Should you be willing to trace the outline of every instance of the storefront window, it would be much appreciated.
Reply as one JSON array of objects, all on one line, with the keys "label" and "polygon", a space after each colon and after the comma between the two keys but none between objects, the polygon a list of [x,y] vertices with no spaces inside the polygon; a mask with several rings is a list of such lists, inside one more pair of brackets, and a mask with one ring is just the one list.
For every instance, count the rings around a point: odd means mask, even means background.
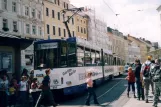
[{"label": "storefront window", "polygon": [[12,63],[13,57],[11,53],[6,53],[0,52],[0,70],[5,69],[9,72],[12,72],[13,68],[12,67]]}]

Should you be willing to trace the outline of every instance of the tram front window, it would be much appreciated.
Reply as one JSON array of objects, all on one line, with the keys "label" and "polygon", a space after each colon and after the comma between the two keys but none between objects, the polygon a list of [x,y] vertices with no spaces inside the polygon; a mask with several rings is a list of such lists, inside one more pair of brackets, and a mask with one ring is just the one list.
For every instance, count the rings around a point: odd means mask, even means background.
[{"label": "tram front window", "polygon": [[58,49],[57,48],[55,49],[48,49],[36,50],[35,53],[35,62],[34,66],[35,64],[35,69],[44,68],[54,68],[58,67],[58,62],[59,64],[58,60],[58,56],[57,58],[58,54]]}]

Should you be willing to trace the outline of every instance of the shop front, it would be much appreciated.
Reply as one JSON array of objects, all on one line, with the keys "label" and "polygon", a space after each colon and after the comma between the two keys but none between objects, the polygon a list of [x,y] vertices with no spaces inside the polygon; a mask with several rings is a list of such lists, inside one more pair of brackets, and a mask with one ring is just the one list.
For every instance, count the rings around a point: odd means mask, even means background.
[{"label": "shop front", "polygon": [[24,50],[25,49],[33,43],[33,40],[26,39],[11,35],[0,32],[0,70],[6,69],[8,72],[9,76],[12,76],[13,72],[14,73],[19,77],[21,73],[21,50]]}]

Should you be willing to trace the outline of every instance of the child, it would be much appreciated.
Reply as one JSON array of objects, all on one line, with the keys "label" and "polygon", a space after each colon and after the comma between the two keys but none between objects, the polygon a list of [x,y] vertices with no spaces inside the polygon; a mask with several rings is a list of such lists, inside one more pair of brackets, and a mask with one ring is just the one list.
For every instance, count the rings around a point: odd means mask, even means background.
[{"label": "child", "polygon": [[36,93],[36,89],[38,88],[37,82],[37,78],[35,78],[32,80],[31,87],[31,92],[33,100],[33,105],[35,106],[36,103],[39,95],[37,91]]},{"label": "child", "polygon": [[99,105],[96,94],[95,93],[93,86],[92,73],[93,72],[89,72],[88,74],[87,72],[87,76],[86,83],[87,83],[88,95],[86,101],[85,105],[86,104],[88,106],[90,106],[90,98],[92,95],[94,99],[94,103],[98,105]]},{"label": "child", "polygon": [[20,99],[19,100],[22,107],[25,107],[25,102],[27,98],[27,77],[26,76],[22,76],[21,80],[19,84],[20,90],[19,88],[20,94]]},{"label": "child", "polygon": [[132,90],[134,95],[134,98],[136,98],[135,93],[135,75],[132,70],[132,67],[129,67],[128,70],[128,77],[127,75],[126,80],[128,80],[128,84],[127,95],[129,98],[130,86],[132,86]]},{"label": "child", "polygon": [[16,79],[12,79],[9,89],[10,97],[10,105],[9,103],[10,106],[14,105],[15,106],[16,105],[17,95],[18,86],[17,81]]}]

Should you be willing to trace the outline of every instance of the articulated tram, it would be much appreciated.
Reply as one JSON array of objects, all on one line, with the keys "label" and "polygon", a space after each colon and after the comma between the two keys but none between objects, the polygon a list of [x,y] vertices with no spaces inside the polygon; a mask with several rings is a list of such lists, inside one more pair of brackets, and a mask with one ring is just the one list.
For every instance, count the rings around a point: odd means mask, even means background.
[{"label": "articulated tram", "polygon": [[44,71],[48,68],[52,69],[51,70],[51,76],[50,74],[51,81],[50,86],[51,84],[51,89],[56,90],[60,92],[64,95],[68,95],[75,94],[80,92],[84,92],[86,89],[86,84],[85,82],[86,74],[90,69],[93,73],[92,77],[94,81],[94,85],[97,86],[108,79],[121,74],[124,72],[124,64],[123,60],[117,57],[115,57],[110,53],[107,51],[96,46],[93,46],[90,42],[72,37],[65,40],[60,40],[54,39],[56,40],[48,40],[38,41],[34,43],[34,76],[38,79],[38,83],[41,83],[45,75]]}]

